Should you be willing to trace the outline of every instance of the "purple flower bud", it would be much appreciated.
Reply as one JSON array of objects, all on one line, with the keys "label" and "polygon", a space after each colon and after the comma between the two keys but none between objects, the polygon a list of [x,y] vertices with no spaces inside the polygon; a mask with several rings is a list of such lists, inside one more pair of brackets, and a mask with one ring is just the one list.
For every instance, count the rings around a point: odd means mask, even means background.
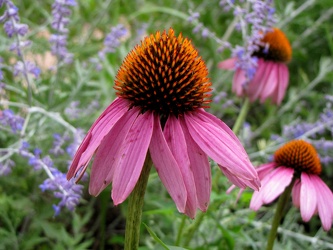
[{"label": "purple flower bud", "polygon": [[0,123],[5,126],[9,126],[14,134],[15,133],[16,133],[22,129],[24,121],[24,119],[18,115],[15,115],[13,111],[9,109],[5,109],[7,110],[0,111]]},{"label": "purple flower bud", "polygon": [[0,162],[0,176],[5,176],[10,174],[12,170],[12,166],[13,167],[15,166],[15,162],[10,159],[6,159],[4,162]]}]

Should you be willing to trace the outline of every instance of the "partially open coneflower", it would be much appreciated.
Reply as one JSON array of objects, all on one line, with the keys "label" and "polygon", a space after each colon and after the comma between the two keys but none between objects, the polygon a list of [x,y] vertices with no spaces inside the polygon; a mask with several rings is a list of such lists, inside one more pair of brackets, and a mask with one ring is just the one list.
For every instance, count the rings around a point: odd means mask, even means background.
[{"label": "partially open coneflower", "polygon": [[258,189],[259,185],[257,174],[240,142],[233,132],[221,120],[203,110],[209,104],[210,88],[211,84],[208,77],[208,72],[204,62],[189,40],[181,36],[176,36],[171,28],[168,32],[159,32],[146,38],[130,52],[124,60],[115,79],[115,87],[118,96],[94,123],[77,151],[67,176],[69,179],[77,175],[79,180],[95,152],[91,173],[89,192],[93,195],[97,195],[112,182],[112,198],[115,205],[122,203],[132,191],[140,176],[146,156],[149,150],[153,163],[164,185],[175,202],[179,211],[193,218],[197,208],[205,212],[209,203],[211,187],[211,176],[208,156],[218,163],[221,169],[233,183],[241,187],[249,186],[254,189]]},{"label": "partially open coneflower", "polygon": [[273,162],[259,166],[257,170],[261,179],[262,186],[259,192],[255,191],[250,204],[250,208],[257,211],[262,205],[270,203],[283,193],[286,188],[293,182],[292,195],[293,204],[300,209],[303,221],[308,222],[315,213],[319,213],[323,228],[327,231],[331,228],[333,217],[333,196],[332,192],[328,187],[321,179],[318,175],[321,173],[321,166],[319,158],[315,149],[311,144],[302,140],[293,140],[283,146],[275,152]]},{"label": "partially open coneflower", "polygon": [[291,46],[287,38],[283,32],[277,28],[273,28],[271,32],[266,33],[259,45],[259,50],[255,52],[252,56],[258,58],[256,71],[252,79],[247,79],[244,71],[237,62],[237,58],[231,58],[219,63],[219,69],[236,70],[233,80],[233,85],[232,90],[239,96],[248,96],[251,102],[259,99],[263,103],[267,98],[271,98],[272,102],[279,105],[282,101],[288,85],[289,79],[289,72],[286,64],[291,60],[292,52]]}]

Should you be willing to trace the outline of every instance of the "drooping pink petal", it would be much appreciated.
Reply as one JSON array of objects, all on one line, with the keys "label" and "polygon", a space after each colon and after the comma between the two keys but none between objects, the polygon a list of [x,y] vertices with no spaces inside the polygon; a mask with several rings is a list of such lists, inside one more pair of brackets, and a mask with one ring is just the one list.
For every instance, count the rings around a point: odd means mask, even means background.
[{"label": "drooping pink petal", "polygon": [[[275,162],[273,162],[269,163],[263,164],[256,168],[254,169],[257,171],[259,179],[261,180],[267,176],[277,165]],[[225,192],[228,194],[234,189],[238,186],[238,187],[241,185],[231,185],[229,189]],[[244,190],[244,188],[240,188],[236,201],[239,200],[240,196]]]},{"label": "drooping pink petal", "polygon": [[190,167],[190,160],[188,156],[188,152],[187,143],[179,120],[174,116],[169,116],[165,125],[163,132],[166,141],[169,147],[172,154],[177,162],[181,172],[187,192],[187,199],[186,203],[185,212],[190,218],[194,218],[196,213],[197,203],[197,199],[195,182],[192,171]]},{"label": "drooping pink petal", "polygon": [[185,116],[184,119],[191,135],[194,140],[203,151],[216,162],[220,165],[228,169],[234,175],[244,179],[252,180],[259,189],[259,182],[258,178],[257,173],[252,165],[249,160],[247,155],[241,147],[240,149],[239,143],[224,130],[219,127],[217,127],[213,124],[203,121],[200,117],[200,113],[196,112]]},{"label": "drooping pink petal", "polygon": [[70,168],[67,174],[67,179],[71,179],[84,165],[84,168],[81,173],[78,179],[83,175],[87,166],[95,151],[106,134],[110,131],[112,127],[124,114],[127,110],[129,106],[127,101],[121,98],[116,98],[106,109],[93,124],[89,130],[86,136],[83,140],[76,153]]},{"label": "drooping pink petal", "polygon": [[260,207],[264,204],[263,199],[263,192],[259,191],[258,193],[258,191],[254,191],[254,192],[251,199],[249,208],[255,211],[259,210]]},{"label": "drooping pink petal", "polygon": [[245,189],[247,187],[249,187],[256,190],[257,189],[257,185],[255,185],[252,181],[245,179],[239,178],[241,177],[236,176],[232,173],[226,168],[222,167],[224,166],[219,166],[224,175],[235,185],[240,188]]},{"label": "drooping pink petal", "polygon": [[180,212],[184,213],[187,199],[187,192],[180,169],[177,162],[172,154],[170,150],[163,134],[158,115],[154,115],[154,124],[153,133],[151,141],[149,148],[152,159],[156,169],[162,182],[168,191],[170,195],[176,204],[177,208]]},{"label": "drooping pink petal", "polygon": [[271,202],[277,198],[285,189],[291,182],[293,177],[294,171],[294,169],[281,166],[275,169],[267,175],[267,177],[262,180],[262,187],[260,191],[260,192],[264,193],[262,195],[263,201],[266,205],[267,204]]},{"label": "drooping pink petal", "polygon": [[134,122],[129,131],[117,155],[118,161],[116,161],[117,165],[114,167],[115,171],[112,181],[112,199],[115,206],[121,203],[127,198],[134,188],[140,176],[142,169],[144,163],[147,155],[149,145],[151,140],[153,129],[154,118],[152,113],[147,111],[143,114],[140,114]]},{"label": "drooping pink petal", "polygon": [[[240,188],[235,201],[237,203],[245,189],[241,188]],[[234,185],[232,185],[227,189],[226,193],[229,194],[233,191],[232,190],[236,188],[238,186]]]},{"label": "drooping pink petal", "polygon": [[253,79],[249,82],[247,89],[247,91],[250,101],[252,102],[259,98],[260,95],[262,90],[263,89],[265,84],[263,81],[263,79],[267,70],[268,65],[267,64],[263,59],[259,59],[257,69]]},{"label": "drooping pink petal", "polygon": [[232,91],[238,95],[238,96],[242,96],[244,91],[244,85],[246,82],[246,78],[245,74],[243,70],[237,69],[234,75],[233,80]]},{"label": "drooping pink petal", "polygon": [[301,188],[301,184],[300,180],[296,180],[293,187],[292,192],[292,200],[295,207],[299,208],[300,206],[300,196]]},{"label": "drooping pink petal", "polygon": [[218,68],[223,69],[230,70],[234,70],[235,68],[235,64],[237,60],[237,58],[230,58],[228,59],[223,61],[218,64]]},{"label": "drooping pink petal", "polygon": [[279,64],[275,63],[276,62],[271,62],[272,66],[271,65],[271,70],[267,78],[267,81],[264,88],[263,88],[260,99],[261,103],[262,103],[273,94],[274,91],[276,91],[278,82],[278,70]]},{"label": "drooping pink petal", "polygon": [[242,144],[238,138],[230,128],[222,121],[215,116],[207,112],[203,109],[198,109],[196,112],[199,114],[198,117],[201,121],[213,124],[229,134],[231,138],[235,139],[234,140],[238,145],[241,150],[246,154],[247,154]]},{"label": "drooping pink petal", "polygon": [[196,189],[197,197],[197,201],[199,209],[203,211],[206,211],[208,207],[210,199],[211,187],[211,171],[210,166],[207,155],[205,154],[192,138],[188,131],[186,124],[183,118],[180,118],[180,120],[187,145],[187,148],[190,161],[190,168],[193,173],[194,181]]},{"label": "drooping pink petal", "polygon": [[315,175],[311,175],[311,178],[312,182],[316,189],[317,197],[317,204],[319,216],[321,220],[323,229],[326,231],[330,230],[333,220],[333,196],[332,192],[325,183],[321,180],[319,176]]},{"label": "drooping pink petal", "polygon": [[281,63],[279,63],[278,75],[279,79],[278,86],[277,90],[273,97],[273,102],[274,102],[279,105],[280,105],[285,95],[289,80],[289,72],[288,68],[285,64]]},{"label": "drooping pink petal", "polygon": [[303,221],[308,222],[311,218],[315,212],[317,204],[317,199],[316,190],[312,182],[312,178],[307,173],[303,172],[302,172],[301,176],[301,180],[300,201],[300,208],[301,214]]},{"label": "drooping pink petal", "polygon": [[133,123],[137,117],[140,111],[138,108],[132,108],[125,113],[117,122],[112,128],[102,141],[96,153],[94,161],[92,167],[90,180],[89,187],[89,194],[96,196],[107,186],[111,183],[113,174],[115,170],[114,166],[118,164],[114,164],[117,159],[117,155]]},{"label": "drooping pink petal", "polygon": [[[250,96],[250,100],[253,101],[260,98],[264,88],[265,88],[266,84],[268,84],[268,78],[270,74],[271,70],[273,66],[273,62],[267,61],[262,60],[264,59],[259,59],[259,63],[258,64],[260,68],[258,68],[262,71],[256,73],[256,76],[258,73],[258,81],[256,84],[256,86],[249,85],[248,88],[256,91]],[[259,74],[260,72],[260,76]]]},{"label": "drooping pink petal", "polygon": [[257,167],[256,170],[258,174],[260,180],[261,180],[267,175],[276,167],[277,167],[277,164],[274,162],[269,163],[263,164]]}]

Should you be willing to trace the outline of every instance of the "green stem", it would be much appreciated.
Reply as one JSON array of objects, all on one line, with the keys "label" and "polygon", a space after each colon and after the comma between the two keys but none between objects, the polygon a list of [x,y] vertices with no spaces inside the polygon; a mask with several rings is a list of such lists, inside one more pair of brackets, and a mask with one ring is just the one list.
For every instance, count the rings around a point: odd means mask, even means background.
[{"label": "green stem", "polygon": [[144,202],[144,197],[148,181],[150,171],[152,164],[151,158],[149,153],[147,153],[146,159],[139,179],[136,185],[129,198],[129,200],[127,216],[125,232],[125,239],[124,250],[134,250],[138,249],[139,245],[142,210]]},{"label": "green stem", "polygon": [[245,98],[245,99],[242,106],[241,110],[233,127],[233,132],[237,135],[240,129],[244,122],[250,107],[250,103],[249,98]]},{"label": "green stem", "polygon": [[186,220],[186,216],[184,214],[182,217],[182,220],[180,224],[176,240],[175,244],[177,247],[180,243],[182,237],[183,231],[185,224]]},{"label": "green stem", "polygon": [[186,232],[186,236],[184,244],[184,246],[188,246],[196,230],[198,229],[204,218],[205,214],[204,212],[199,212],[199,214],[197,215],[195,220],[193,224],[188,228]]},{"label": "green stem", "polygon": [[294,184],[294,179],[290,184],[284,191],[279,198],[277,205],[277,206],[274,217],[272,223],[271,229],[268,238],[267,243],[266,250],[272,250],[274,245],[274,243],[277,233],[278,227],[280,224],[281,219],[284,214],[283,212],[287,204],[287,202],[290,196],[292,188]]},{"label": "green stem", "polygon": [[106,230],[106,226],[105,222],[107,221],[106,218],[108,205],[110,198],[109,199],[109,194],[106,192],[102,192],[102,194],[100,197],[101,208],[100,211],[100,216],[101,222],[99,228],[100,234],[100,240],[99,238],[100,244],[99,249],[102,250],[105,248],[105,241],[106,237],[105,236]]},{"label": "green stem", "polygon": [[194,223],[189,226],[184,234],[185,238],[184,236],[185,240],[183,246],[188,247],[190,242],[192,239],[194,234],[197,230],[201,224],[206,214],[210,212],[208,211],[213,211],[218,207],[220,203],[216,202],[215,202],[211,204],[206,212],[202,212],[200,211],[196,217]]}]

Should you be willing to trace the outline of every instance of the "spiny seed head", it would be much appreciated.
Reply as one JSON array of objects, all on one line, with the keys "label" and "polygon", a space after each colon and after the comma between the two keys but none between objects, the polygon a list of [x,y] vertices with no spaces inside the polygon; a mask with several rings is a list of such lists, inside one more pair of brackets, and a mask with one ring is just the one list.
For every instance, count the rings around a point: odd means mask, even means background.
[{"label": "spiny seed head", "polygon": [[283,146],[275,152],[274,157],[276,163],[282,166],[293,168],[298,172],[306,172],[310,174],[315,174],[317,175],[321,173],[321,167],[320,160],[316,151],[314,147],[309,143],[302,140],[293,140]]},{"label": "spiny seed head", "polygon": [[270,32],[266,33],[266,34],[261,41],[261,45],[259,51],[255,52],[254,55],[264,59],[279,62],[286,63],[290,61],[291,59],[292,53],[292,49],[290,44],[289,41],[285,35],[281,30],[277,28],[272,28],[274,29]]},{"label": "spiny seed head", "polygon": [[174,34],[174,30],[170,28],[167,34],[165,30],[162,34],[159,32],[146,38],[130,52],[124,60],[118,72],[115,82],[115,88],[118,96],[129,100],[133,105],[141,108],[142,112],[149,110],[156,112],[161,115],[167,116],[171,114],[177,116],[189,111],[192,111],[200,107],[205,108],[210,101],[207,97],[210,97],[211,85],[208,75],[208,71],[202,58],[198,56],[198,52],[187,38],[184,39],[181,34],[177,38]]}]

